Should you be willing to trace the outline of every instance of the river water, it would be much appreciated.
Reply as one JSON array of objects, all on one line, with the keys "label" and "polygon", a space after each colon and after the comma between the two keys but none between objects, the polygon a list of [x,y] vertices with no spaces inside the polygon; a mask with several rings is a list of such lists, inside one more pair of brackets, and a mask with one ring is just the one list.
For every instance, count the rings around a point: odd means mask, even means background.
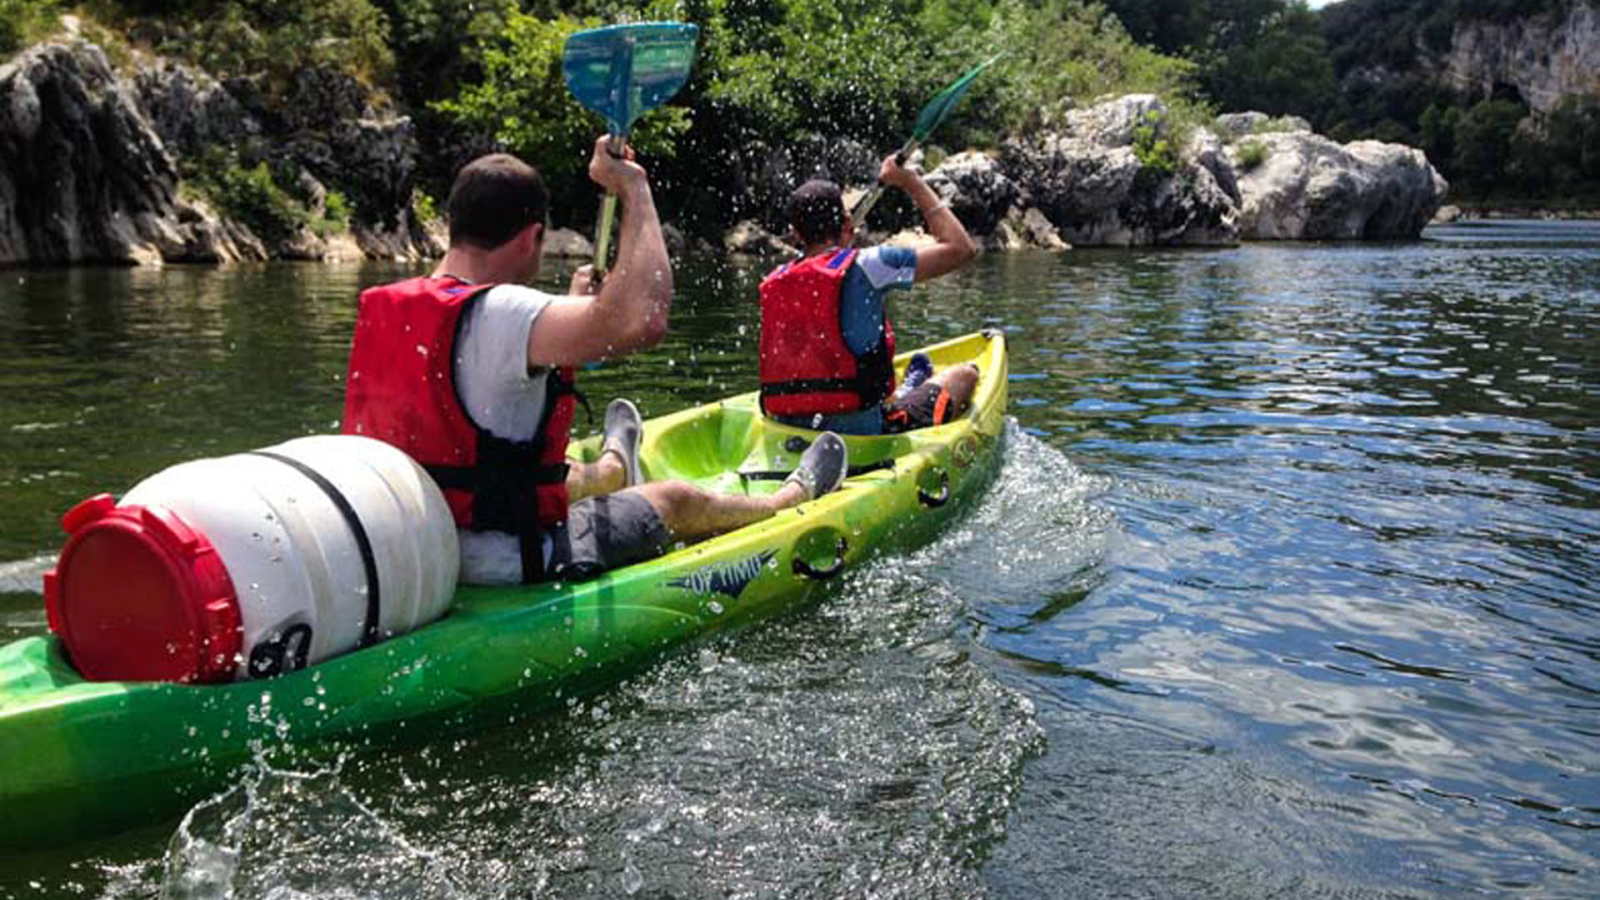
[{"label": "river water", "polygon": [[[0,897],[470,898],[607,897],[1162,898],[1597,897],[1600,878],[1600,225],[1496,223],[1432,229],[1422,242],[1374,245],[1256,245],[1217,251],[1103,251],[997,256],[895,302],[904,346],[998,325],[1011,335],[1013,429],[1000,479],[982,507],[928,549],[863,569],[823,603],[679,656],[566,712],[297,772],[260,768],[180,821],[50,853],[0,859]],[[356,289],[402,270],[279,265],[262,268],[3,272],[0,283],[0,640],[44,631],[37,579],[61,541],[55,520],[71,503],[188,458],[239,451],[335,427]],[[700,263],[682,269],[671,338],[646,356],[586,373],[591,397],[634,396],[648,416],[754,387],[756,270]]]}]

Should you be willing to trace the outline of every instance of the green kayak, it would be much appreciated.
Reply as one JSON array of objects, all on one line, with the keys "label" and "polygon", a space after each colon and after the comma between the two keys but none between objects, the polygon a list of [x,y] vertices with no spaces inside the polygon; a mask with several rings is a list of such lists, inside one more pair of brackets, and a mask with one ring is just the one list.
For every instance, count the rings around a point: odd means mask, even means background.
[{"label": "green kayak", "polygon": [[[357,747],[491,724],[560,704],[616,681],[683,643],[771,616],[813,599],[825,583],[877,554],[922,545],[984,490],[998,469],[1008,387],[1004,337],[985,331],[926,348],[937,367],[974,361],[982,378],[970,413],[949,424],[900,435],[848,439],[852,474],[841,490],[743,529],[586,582],[518,587],[461,587],[447,616],[408,634],[272,679],[207,685],[86,681],[68,664],[55,637],[28,637],[0,649],[0,849],[57,844],[158,821],[225,786],[258,750]],[[762,418],[753,393],[650,420],[641,452],[647,478],[683,478],[718,492],[774,492],[813,434]],[[572,457],[595,459],[597,438],[574,444]]]}]

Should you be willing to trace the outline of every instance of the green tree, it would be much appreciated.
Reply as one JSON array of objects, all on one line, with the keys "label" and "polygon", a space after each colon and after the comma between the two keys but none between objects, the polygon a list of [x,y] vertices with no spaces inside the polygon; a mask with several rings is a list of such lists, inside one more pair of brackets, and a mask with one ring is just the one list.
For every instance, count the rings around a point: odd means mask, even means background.
[{"label": "green tree", "polygon": [[1455,129],[1453,167],[1456,174],[1464,184],[1477,191],[1489,191],[1502,182],[1512,155],[1512,141],[1520,123],[1526,115],[1526,109],[1519,104],[1503,100],[1484,100],[1473,106],[1461,116]]},{"label": "green tree", "polygon": [[36,39],[52,27],[57,17],[59,4],[58,0],[0,0],[0,56],[8,55]]},{"label": "green tree", "polygon": [[[1259,110],[1274,115],[1297,114],[1319,123],[1339,91],[1318,16],[1298,0],[1267,16],[1238,23],[1241,34],[1220,31],[1203,64],[1202,83],[1207,94],[1225,110]],[[1252,7],[1252,15],[1261,11]]]},{"label": "green tree", "polygon": [[[438,102],[434,107],[462,127],[483,133],[536,166],[548,177],[561,179],[584,171],[594,137],[604,130],[604,122],[575,102],[565,85],[561,63],[565,38],[577,30],[599,26],[602,21],[561,15],[547,21],[531,15],[512,12],[501,35],[483,41],[477,48],[484,78],[464,86],[458,98]],[[689,127],[689,111],[680,107],[666,107],[641,120],[631,136],[633,145],[644,155],[671,156],[674,149],[672,138]]]}]

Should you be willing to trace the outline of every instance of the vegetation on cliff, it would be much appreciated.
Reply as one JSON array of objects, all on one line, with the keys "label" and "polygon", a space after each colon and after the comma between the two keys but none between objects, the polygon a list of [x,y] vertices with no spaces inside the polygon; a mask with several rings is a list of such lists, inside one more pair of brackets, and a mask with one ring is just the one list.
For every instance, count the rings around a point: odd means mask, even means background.
[{"label": "vegetation on cliff", "polygon": [[1419,146],[1452,182],[1458,195],[1486,201],[1564,198],[1590,204],[1600,197],[1600,97],[1573,95],[1552,110],[1535,114],[1526,98],[1504,81],[1485,90],[1463,92],[1450,88],[1441,71],[1460,27],[1472,24],[1508,24],[1542,16],[1556,18],[1584,0],[1344,0],[1316,13],[1297,0],[1104,0],[1133,36],[1161,51],[1193,62],[1202,92],[1222,109],[1300,115],[1337,140],[1373,138]]},{"label": "vegetation on cliff", "polygon": [[[567,33],[607,21],[674,17],[700,23],[703,36],[693,78],[672,105],[642,122],[635,143],[685,224],[711,230],[743,214],[736,183],[756,177],[768,154],[801,140],[844,138],[883,152],[899,143],[921,104],[954,76],[989,53],[1007,50],[1008,60],[981,81],[936,138],[942,145],[993,144],[1008,134],[1049,124],[1074,105],[1110,93],[1160,92],[1180,110],[1200,109],[1194,65],[1138,44],[1104,8],[1087,0],[719,0],[616,2],[609,0],[490,0],[467,5],[448,0],[204,0],[178,5],[151,0],[0,0],[30,24],[11,46],[36,37],[57,12],[71,10],[124,40],[130,49],[187,60],[217,77],[254,112],[271,119],[273,111],[302,101],[296,80],[309,69],[350,76],[417,122],[423,193],[442,197],[451,172],[466,158],[496,145],[527,155],[547,173],[561,208],[593,195],[582,173],[585,151],[600,123],[573,104],[560,79],[559,57]],[[234,206],[256,210],[264,221],[288,224],[280,196],[290,185],[274,171],[264,180],[252,153],[197,174]]]},{"label": "vegetation on cliff", "polygon": [[[1481,96],[1453,95],[1418,58],[1417,47],[1447,48],[1462,19],[1498,20],[1563,9],[1578,0],[1346,0],[1317,13],[1298,0],[622,0],[198,0],[180,5],[151,0],[0,0],[0,54],[47,35],[64,11],[98,26],[91,34],[125,42],[114,60],[147,52],[187,60],[215,76],[272,130],[294,130],[306,72],[332,73],[361,84],[370,105],[411,115],[420,149],[418,198],[443,197],[454,168],[471,156],[497,145],[524,154],[547,172],[559,209],[589,215],[583,153],[600,124],[570,100],[560,78],[561,41],[574,30],[609,21],[673,17],[700,23],[703,33],[693,79],[669,107],[642,122],[635,141],[680,223],[709,233],[748,213],[745,183],[757,177],[773,152],[804,142],[846,140],[883,152],[897,144],[922,103],[961,70],[992,52],[1006,50],[1006,62],[977,83],[968,101],[935,138],[940,145],[986,145],[1057,124],[1068,109],[1109,93],[1149,92],[1165,97],[1177,129],[1150,130],[1141,152],[1160,164],[1182,145],[1182,128],[1218,110],[1257,109],[1273,115],[1300,115],[1336,138],[1375,137],[1418,145],[1467,195],[1509,192],[1532,196],[1600,194],[1600,99],[1579,97],[1532,121],[1523,99],[1503,89]],[[184,173],[228,207],[253,210],[269,227],[294,225],[294,179],[248,147],[217,163],[182,160]],[[358,213],[373,206],[359,186],[331,185],[346,190]]]}]

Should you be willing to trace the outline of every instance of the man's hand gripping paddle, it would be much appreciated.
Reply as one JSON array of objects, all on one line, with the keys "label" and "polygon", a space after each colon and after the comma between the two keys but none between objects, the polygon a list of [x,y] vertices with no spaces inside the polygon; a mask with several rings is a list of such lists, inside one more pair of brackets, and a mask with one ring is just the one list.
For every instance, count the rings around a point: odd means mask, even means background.
[{"label": "man's hand gripping paddle", "polygon": [[[978,65],[949,85],[925,105],[919,114],[910,137],[896,155],[896,163],[903,165],[909,156],[932,132],[961,100],[976,77],[1004,54],[997,54]],[[859,202],[851,214],[851,222],[854,229],[859,229],[883,193],[884,187],[880,182]]]},{"label": "man's hand gripping paddle", "polygon": [[[673,22],[649,22],[617,25],[573,33],[564,44],[563,69],[566,82],[577,102],[606,119],[610,136],[608,148],[614,156],[621,157],[635,119],[671,98],[687,82],[695,53],[698,27],[693,24]],[[603,203],[596,239],[594,267],[597,278],[606,271],[617,204],[617,195],[608,193]]]}]

